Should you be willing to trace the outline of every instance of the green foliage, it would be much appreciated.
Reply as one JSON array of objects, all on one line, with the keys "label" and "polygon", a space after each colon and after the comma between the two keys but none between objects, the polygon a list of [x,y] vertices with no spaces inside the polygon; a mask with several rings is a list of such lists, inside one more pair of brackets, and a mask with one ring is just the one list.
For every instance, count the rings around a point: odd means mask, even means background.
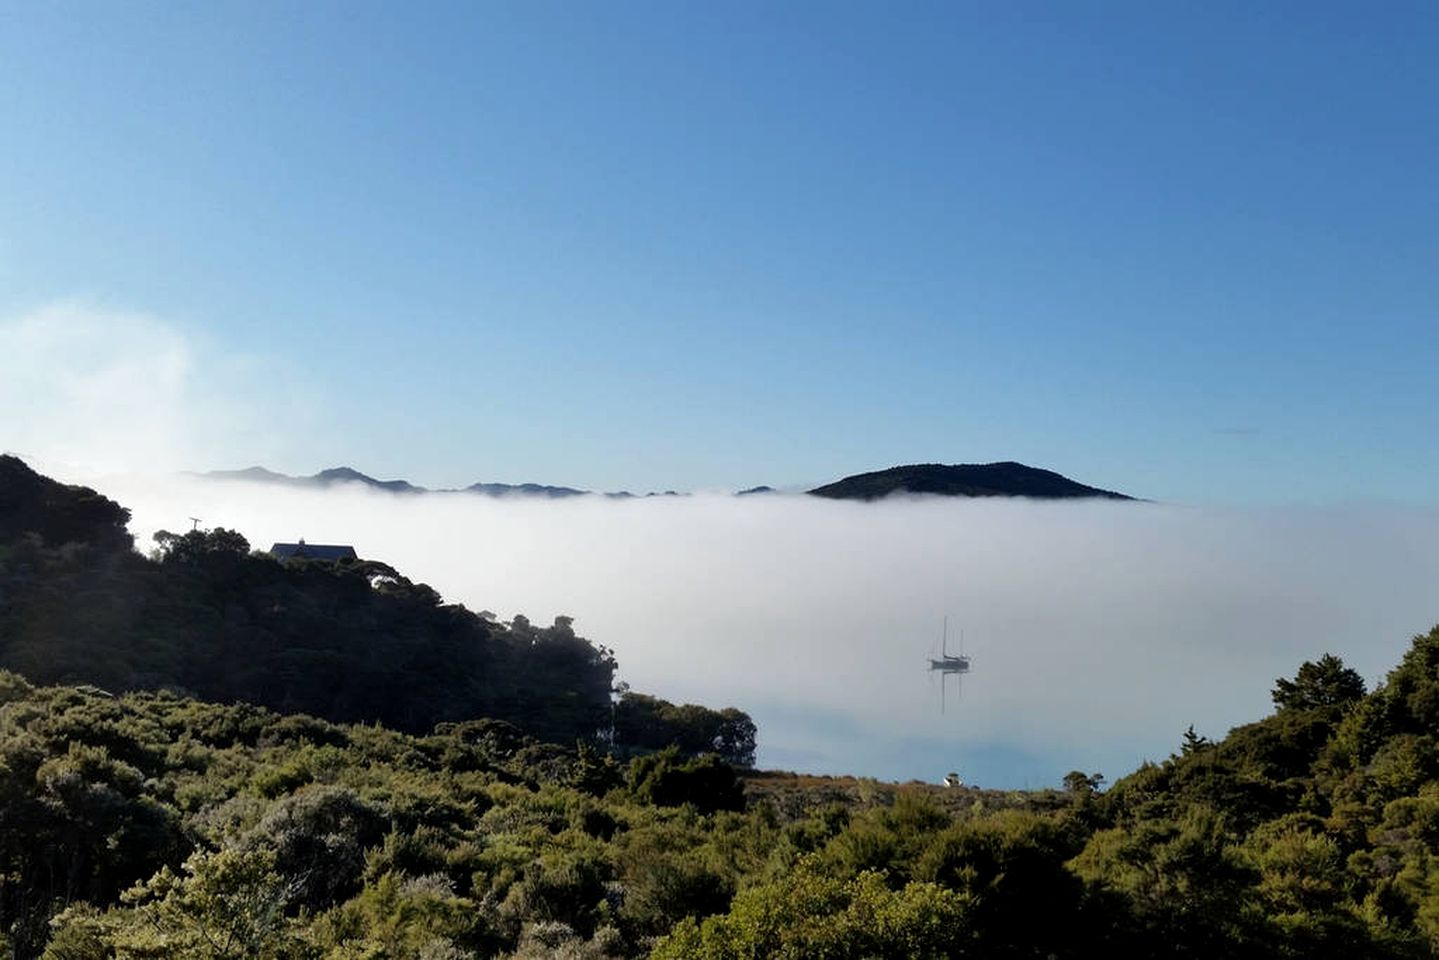
[{"label": "green foliage", "polygon": [[1291,815],[1266,825],[1251,836],[1247,845],[1251,861],[1258,872],[1257,892],[1261,911],[1276,956],[1311,957],[1326,955],[1349,956],[1363,953],[1369,936],[1360,917],[1349,902],[1350,876],[1342,847],[1335,838],[1324,833],[1321,821],[1302,815]]},{"label": "green foliage", "polygon": [[617,748],[633,751],[659,750],[672,745],[688,755],[715,753],[728,763],[738,766],[751,766],[754,761],[756,728],[749,716],[733,707],[718,711],[694,704],[677,705],[652,696],[626,691],[614,706],[614,738]]},{"label": "green foliage", "polygon": [[580,741],[576,746],[575,761],[570,769],[568,783],[577,789],[596,796],[602,796],[625,783],[626,775],[625,770],[612,755],[601,752],[589,744]]},{"label": "green foliage", "polygon": [[217,853],[198,852],[189,857],[177,873],[166,867],[150,879],[124,893],[124,906],[100,914],[90,907],[75,907],[59,915],[54,922],[55,934],[44,955],[45,960],[86,960],[108,956],[208,960],[280,960],[311,955],[284,909],[290,894],[290,881],[276,872],[273,856],[263,852],[221,851]]},{"label": "green foliage", "polygon": [[641,756],[631,761],[628,778],[629,789],[640,801],[661,806],[693,805],[700,813],[711,813],[718,810],[740,810],[744,804],[743,793],[733,769],[713,754],[683,760],[677,748],[669,747],[658,753]]},{"label": "green foliage", "polygon": [[330,957],[363,957],[386,958],[430,957],[439,960],[462,960],[467,957],[490,954],[504,943],[474,903],[456,894],[452,882],[435,874],[413,877],[387,872],[366,885],[359,895],[318,918],[311,928],[310,939]]},{"label": "green foliage", "polygon": [[654,960],[738,960],[755,957],[803,959],[819,957],[841,960],[879,957],[938,958],[957,956],[972,936],[972,898],[930,883],[911,883],[898,890],[891,889],[883,873],[868,871],[846,880],[804,869],[788,879],[740,893],[730,913],[699,922],[686,920],[652,952]]},{"label": "green foliage", "polygon": [[[1084,799],[1092,798],[1099,792],[1106,778],[1101,773],[1087,774],[1075,769],[1064,776],[1062,782],[1065,792],[1077,798]],[[1192,726],[1189,731],[1192,735]]]},{"label": "green foliage", "polygon": [[181,534],[176,534],[163,530],[156,532],[153,536],[159,555],[165,562],[196,565],[229,557],[242,556],[249,552],[249,543],[240,533],[222,528],[203,530],[197,529]]},{"label": "green foliage", "polygon": [[6,703],[26,697],[33,691],[32,685],[18,674],[5,670],[0,670],[0,707]]},{"label": "green foliage", "polygon": [[1145,820],[1133,826],[1098,831],[1073,863],[1074,871],[1101,896],[1107,895],[1131,925],[1130,935],[1140,942],[1184,944],[1200,955],[1230,955],[1249,933],[1244,925],[1251,911],[1254,875],[1222,818],[1209,809],[1195,805],[1181,820]]},{"label": "green foliage", "polygon": [[366,851],[379,843],[388,830],[386,812],[375,803],[367,802],[346,786],[308,786],[280,800],[240,842],[241,849],[266,851],[272,857],[275,869],[292,880],[291,903],[315,912],[346,900],[361,888]]},{"label": "green foliage", "polygon": [[[914,877],[966,894],[973,901],[970,912],[975,948],[980,955],[995,957],[1061,953],[1080,938],[1082,931],[1081,906],[1084,885],[1063,864],[1077,851],[1074,840],[1057,819],[1007,811],[996,816],[954,824],[937,833],[924,847],[914,868]],[[1033,921],[1033,904],[1045,903],[1045,924],[1037,930]]]},{"label": "green foliage", "polygon": [[20,959],[104,957],[473,957],[512,951],[535,956],[547,942],[575,956],[632,956],[684,917],[727,910],[740,864],[752,869],[767,857],[775,834],[767,819],[720,813],[701,820],[694,804],[709,805],[706,784],[730,807],[741,794],[732,770],[712,757],[694,760],[667,753],[642,793],[685,792],[687,807],[657,807],[624,789],[594,789],[596,779],[613,783],[622,768],[587,744],[572,752],[544,749],[506,724],[457,724],[422,739],[375,727],[341,727],[303,716],[280,716],[253,707],[207,704],[168,695],[112,695],[14,682],[0,713],[0,921]]},{"label": "green foliage", "polygon": [[1361,699],[1366,692],[1362,677],[1355,671],[1344,666],[1342,659],[1326,653],[1319,661],[1302,664],[1294,680],[1278,679],[1271,695],[1278,709],[1310,709],[1347,706]]},{"label": "green foliage", "polygon": [[704,917],[727,911],[734,893],[733,883],[723,872],[701,858],[690,855],[652,851],[648,856],[634,861],[625,875],[624,896],[620,917],[626,928],[643,935],[663,935],[685,917]]},{"label": "green foliage", "polygon": [[539,743],[508,722],[452,722],[423,737],[163,694],[113,696],[95,688],[40,687],[0,674],[0,921],[18,960],[201,957],[348,958],[657,957],[1421,957],[1439,948],[1439,740],[1423,728],[1423,651],[1362,701],[1287,706],[1214,742],[1190,733],[1175,756],[1129,775],[1101,794],[1099,776],[1075,770],[1063,791],[1009,795],[762,774],[739,776],[716,756],[687,757],[675,746],[619,764],[583,740],[572,751]]}]

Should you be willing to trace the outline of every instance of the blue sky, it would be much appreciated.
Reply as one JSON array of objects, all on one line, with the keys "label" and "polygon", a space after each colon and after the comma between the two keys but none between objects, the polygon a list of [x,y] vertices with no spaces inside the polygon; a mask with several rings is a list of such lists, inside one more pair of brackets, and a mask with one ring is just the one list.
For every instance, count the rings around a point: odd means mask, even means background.
[{"label": "blue sky", "polygon": [[[0,4],[0,317],[23,317],[60,300],[154,317],[213,355],[256,358],[251,379],[228,385],[230,403],[264,405],[280,381],[301,383],[314,410],[273,424],[291,443],[272,467],[307,472],[340,462],[433,485],[499,480],[650,489],[813,483],[900,462],[1023,459],[1098,485],[1180,502],[1317,503],[1369,500],[1434,504],[1439,448],[1439,9],[1429,4],[302,4]],[[215,467],[245,466],[271,452],[238,440]]]}]

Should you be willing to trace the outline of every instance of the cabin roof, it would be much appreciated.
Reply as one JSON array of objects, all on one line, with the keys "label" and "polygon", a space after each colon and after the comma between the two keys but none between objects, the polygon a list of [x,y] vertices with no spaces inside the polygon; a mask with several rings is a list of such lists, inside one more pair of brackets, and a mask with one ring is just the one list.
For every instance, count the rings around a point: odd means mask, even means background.
[{"label": "cabin roof", "polygon": [[309,544],[302,539],[295,543],[274,543],[270,549],[270,555],[279,559],[305,559],[335,561],[358,558],[353,546],[347,545],[321,544]]}]

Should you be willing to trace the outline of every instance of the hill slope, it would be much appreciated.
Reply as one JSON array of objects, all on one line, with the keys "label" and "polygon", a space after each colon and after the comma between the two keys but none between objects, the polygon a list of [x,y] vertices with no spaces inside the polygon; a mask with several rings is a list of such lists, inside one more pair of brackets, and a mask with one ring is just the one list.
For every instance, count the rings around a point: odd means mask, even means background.
[{"label": "hill slope", "polygon": [[[560,744],[592,740],[615,721],[612,691],[616,662],[611,651],[576,634],[567,616],[544,628],[516,615],[508,624],[444,601],[435,590],[376,560],[284,562],[251,550],[241,533],[220,529],[156,534],[156,559],[133,552],[124,508],[87,488],[65,486],[37,474],[16,458],[0,458],[0,665],[43,683],[91,684],[112,691],[168,689],[219,701],[241,700],[278,710],[316,714],[336,722],[374,722],[420,734],[437,724],[485,717],[509,721],[535,737]],[[629,746],[658,747],[693,733],[739,759],[753,752],[754,725],[740,711],[714,712],[698,706],[674,717],[658,701],[636,721]]]},{"label": "hill slope", "polygon": [[88,488],[62,484],[36,473],[17,457],[0,454],[0,544],[33,535],[54,546],[78,542],[89,543],[108,550],[129,550],[133,540],[125,527],[131,516],[128,510]]},{"label": "hill slope", "polygon": [[380,480],[347,466],[328,468],[310,476],[293,476],[269,470],[261,466],[253,466],[245,469],[210,471],[199,475],[205,478],[217,480],[234,480],[290,486],[313,487],[327,487],[343,483],[356,483],[394,493],[412,493],[425,492],[425,488],[410,483],[402,479],[390,480]]},{"label": "hill slope", "polygon": [[1055,472],[1008,461],[988,464],[924,464],[897,466],[884,470],[855,475],[808,491],[813,495],[834,499],[873,500],[899,493],[970,497],[1025,497],[1043,499],[1099,498],[1121,500],[1136,499],[1127,495],[1084,485]]}]

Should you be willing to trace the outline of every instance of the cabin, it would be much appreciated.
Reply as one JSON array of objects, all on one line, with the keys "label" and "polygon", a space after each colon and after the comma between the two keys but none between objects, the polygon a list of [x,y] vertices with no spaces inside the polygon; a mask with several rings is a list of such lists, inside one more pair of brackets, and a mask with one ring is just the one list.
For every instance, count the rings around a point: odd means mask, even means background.
[{"label": "cabin", "polygon": [[357,559],[356,551],[349,545],[308,544],[302,537],[295,543],[274,543],[269,551],[269,555],[279,560],[301,559],[334,562]]}]

